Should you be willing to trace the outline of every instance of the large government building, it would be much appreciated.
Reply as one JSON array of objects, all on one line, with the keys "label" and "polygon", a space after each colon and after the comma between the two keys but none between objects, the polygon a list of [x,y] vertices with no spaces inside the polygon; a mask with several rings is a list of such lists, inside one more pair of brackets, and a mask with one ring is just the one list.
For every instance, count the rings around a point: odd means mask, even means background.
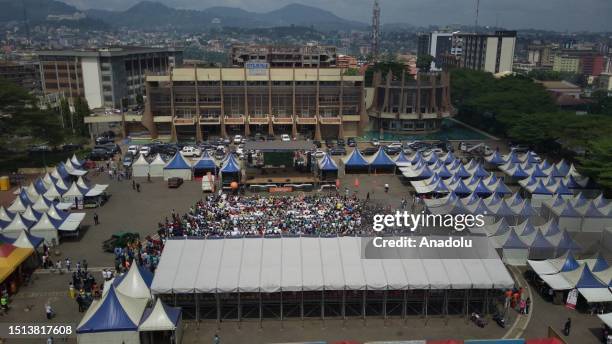
[{"label": "large government building", "polygon": [[368,112],[372,129],[383,132],[404,133],[426,133],[440,130],[443,119],[453,115],[450,97],[450,80],[448,72],[432,73],[421,73],[415,78],[405,72],[400,75],[395,75],[390,71],[385,74],[379,72],[374,74],[371,105]]},{"label": "large government building", "polygon": [[339,68],[269,68],[264,64],[241,68],[176,68],[166,75],[148,75],[146,81],[146,92],[147,96],[142,122],[153,138],[169,137],[173,139],[207,139],[212,136],[243,135],[247,136],[257,134],[268,135],[289,134],[293,136],[301,135],[317,139],[358,136],[368,123],[365,100],[364,76],[348,76]]}]

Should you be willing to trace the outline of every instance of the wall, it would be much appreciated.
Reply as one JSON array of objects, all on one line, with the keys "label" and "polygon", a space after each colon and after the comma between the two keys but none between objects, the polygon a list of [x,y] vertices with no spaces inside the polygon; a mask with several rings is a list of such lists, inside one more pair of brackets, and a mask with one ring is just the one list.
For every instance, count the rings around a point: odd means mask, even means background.
[{"label": "wall", "polygon": [[497,51],[498,37],[488,37],[486,41],[485,53],[485,57],[484,70],[488,72],[495,73],[496,59]]},{"label": "wall", "polygon": [[499,71],[500,72],[512,71],[513,60],[515,47],[516,38],[512,37],[503,37],[502,40],[501,54],[500,58]]},{"label": "wall", "polygon": [[99,64],[97,57],[83,57],[82,60],[81,65],[83,77],[83,85],[86,99],[90,108],[101,108],[103,103],[102,99],[101,80]]}]

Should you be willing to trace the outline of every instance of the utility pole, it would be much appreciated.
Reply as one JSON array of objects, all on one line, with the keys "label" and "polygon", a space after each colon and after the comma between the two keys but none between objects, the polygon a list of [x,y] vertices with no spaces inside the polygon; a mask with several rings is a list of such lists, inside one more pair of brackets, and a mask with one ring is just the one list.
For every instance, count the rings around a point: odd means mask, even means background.
[{"label": "utility pole", "polygon": [[478,26],[479,8],[480,0],[476,0],[476,8],[475,23],[474,32],[477,33],[478,31]]}]

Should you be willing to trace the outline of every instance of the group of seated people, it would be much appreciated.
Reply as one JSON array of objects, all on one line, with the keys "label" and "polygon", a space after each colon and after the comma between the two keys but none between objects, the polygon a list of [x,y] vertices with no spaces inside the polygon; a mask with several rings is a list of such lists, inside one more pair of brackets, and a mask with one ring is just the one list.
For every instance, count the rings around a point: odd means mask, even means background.
[{"label": "group of seated people", "polygon": [[186,214],[180,215],[173,211],[170,219],[166,218],[164,222],[158,224],[158,233],[161,238],[181,236],[196,237],[291,236],[307,235],[314,236],[351,236],[372,235],[372,214],[382,211],[374,205],[361,200],[355,196],[342,196],[336,194],[278,196],[270,195],[255,195],[251,196],[220,194],[211,194],[196,203]]}]

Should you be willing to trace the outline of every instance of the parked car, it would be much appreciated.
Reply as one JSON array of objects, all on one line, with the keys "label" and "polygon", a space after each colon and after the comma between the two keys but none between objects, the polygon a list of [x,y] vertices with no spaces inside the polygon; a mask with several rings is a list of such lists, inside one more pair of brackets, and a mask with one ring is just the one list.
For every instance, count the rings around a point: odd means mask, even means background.
[{"label": "parked car", "polygon": [[367,156],[372,155],[374,155],[377,151],[378,153],[378,148],[376,147],[368,147],[362,150],[361,151],[362,154]]},{"label": "parked car", "polygon": [[83,149],[83,145],[79,144],[67,143],[62,146],[62,150],[65,152],[72,152]]},{"label": "parked car", "polygon": [[51,147],[45,144],[43,144],[39,145],[32,146],[29,148],[29,152],[32,153],[46,152],[50,152],[52,151]]},{"label": "parked car", "polygon": [[336,143],[337,145],[338,146],[343,147],[345,146],[345,142],[344,139],[338,139]]},{"label": "parked car", "polygon": [[101,145],[97,145],[100,146],[105,147],[113,153],[115,154],[117,153],[121,153],[121,149],[119,145],[114,143],[108,143]]},{"label": "parked car", "polygon": [[393,142],[386,146],[389,148],[397,148],[401,149],[403,145],[402,144],[401,142]]},{"label": "parked car", "polygon": [[281,140],[284,142],[288,142],[291,141],[291,137],[287,134],[282,134],[281,136]]},{"label": "parked car", "polygon": [[235,135],[233,141],[234,145],[235,143],[236,145],[241,143],[243,138],[242,137],[241,135]]},{"label": "parked car", "polygon": [[139,240],[140,237],[138,233],[120,231],[115,233],[108,239],[103,242],[102,247],[105,252],[113,252],[116,247],[124,248],[130,243],[136,240]]},{"label": "parked car", "polygon": [[184,157],[197,157],[201,156],[202,153],[200,149],[192,146],[186,146],[182,148],[181,153]]},{"label": "parked car", "polygon": [[371,142],[373,146],[378,147],[380,145],[380,141],[377,139],[373,139]]},{"label": "parked car", "polygon": [[323,150],[317,149],[319,150],[316,150],[313,154],[314,157],[318,159],[323,158],[325,156],[325,152]]},{"label": "parked car", "polygon": [[129,153],[135,156],[136,155],[137,155],[139,151],[139,147],[135,145],[130,145],[128,148],[127,153]]},{"label": "parked car", "polygon": [[333,156],[341,155],[345,155],[346,153],[346,149],[342,147],[334,147],[329,150],[329,153]]},{"label": "parked car", "polygon": [[351,138],[353,137],[347,139],[347,145],[350,147],[354,147],[356,146],[356,142],[355,138]]},{"label": "parked car", "polygon": [[148,146],[142,146],[139,150],[139,154],[143,155],[145,157],[149,156],[151,152],[151,148]]},{"label": "parked car", "polygon": [[100,144],[98,145],[109,143],[113,143],[113,139],[110,138],[105,136],[100,136],[102,137],[97,137],[95,141],[96,141],[96,144]]},{"label": "parked car", "polygon": [[312,142],[317,148],[321,148],[322,146],[321,141],[317,140],[313,140]]},{"label": "parked car", "polygon": [[332,140],[328,139],[326,141],[325,139],[325,144],[327,148],[332,148],[334,145]]},{"label": "parked car", "polygon": [[123,159],[122,163],[124,167],[130,167],[132,165],[134,156],[131,154],[126,154]]},{"label": "parked car", "polygon": [[393,146],[386,146],[383,148],[385,152],[389,155],[394,155],[399,154],[402,150],[402,148],[401,147]]},{"label": "parked car", "polygon": [[89,154],[87,158],[90,160],[97,161],[101,161],[106,160],[112,157],[114,155],[108,151],[104,149],[98,149],[94,148]]},{"label": "parked car", "polygon": [[168,187],[171,188],[176,188],[180,187],[181,184],[182,186],[183,180],[183,179],[179,177],[172,177],[168,179]]}]

